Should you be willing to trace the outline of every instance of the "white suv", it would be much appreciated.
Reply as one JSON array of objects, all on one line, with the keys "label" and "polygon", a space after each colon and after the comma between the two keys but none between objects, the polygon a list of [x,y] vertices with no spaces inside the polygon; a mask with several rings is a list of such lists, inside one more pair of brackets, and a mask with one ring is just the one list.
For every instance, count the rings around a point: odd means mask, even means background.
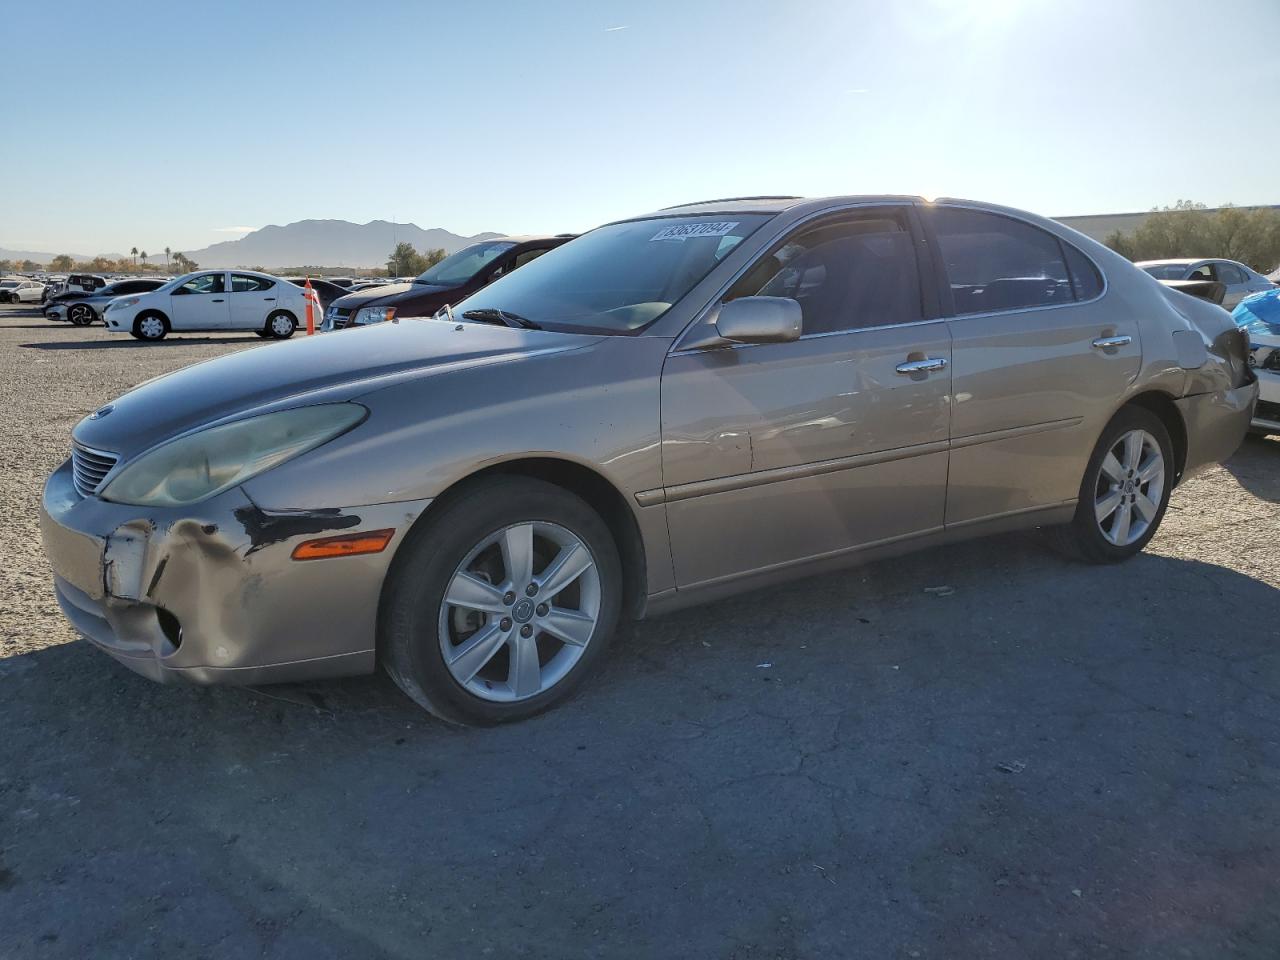
[{"label": "white suv", "polygon": [[18,278],[0,280],[0,302],[10,303],[29,302],[40,302],[44,291],[44,284],[30,280]]}]

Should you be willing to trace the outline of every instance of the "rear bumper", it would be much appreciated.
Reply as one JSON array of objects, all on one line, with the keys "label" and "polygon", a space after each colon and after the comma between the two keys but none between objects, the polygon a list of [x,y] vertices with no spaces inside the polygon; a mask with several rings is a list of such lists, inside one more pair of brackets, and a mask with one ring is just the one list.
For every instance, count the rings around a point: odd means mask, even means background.
[{"label": "rear bumper", "polygon": [[[160,682],[256,684],[365,673],[373,670],[378,599],[395,550],[429,500],[310,512],[265,512],[237,488],[190,508],[155,510],[80,497],[71,484],[70,466],[64,463],[46,483],[41,514],[41,531],[59,605],[75,630],[133,671]],[[292,549],[302,541],[336,533],[389,528],[397,530],[388,548],[380,554],[305,561],[291,560]]]},{"label": "rear bumper", "polygon": [[1259,390],[1258,382],[1253,381],[1238,388],[1181,398],[1174,401],[1182,415],[1187,435],[1187,454],[1182,477],[1186,479],[1209,465],[1225,461],[1238,449],[1249,428]]}]

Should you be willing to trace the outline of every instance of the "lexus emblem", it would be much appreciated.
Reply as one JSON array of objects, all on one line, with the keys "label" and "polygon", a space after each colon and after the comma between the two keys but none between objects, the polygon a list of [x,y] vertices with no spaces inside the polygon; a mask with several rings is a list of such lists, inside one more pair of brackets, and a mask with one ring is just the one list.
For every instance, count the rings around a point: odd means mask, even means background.
[{"label": "lexus emblem", "polygon": [[99,420],[110,414],[114,409],[114,405],[107,405],[93,412],[89,417],[90,420]]}]

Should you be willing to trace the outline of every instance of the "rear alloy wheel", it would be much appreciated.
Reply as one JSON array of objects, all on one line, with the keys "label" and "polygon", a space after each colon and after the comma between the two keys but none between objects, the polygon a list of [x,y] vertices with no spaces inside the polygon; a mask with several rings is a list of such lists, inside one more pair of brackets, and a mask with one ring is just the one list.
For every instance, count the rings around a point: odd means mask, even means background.
[{"label": "rear alloy wheel", "polygon": [[154,342],[161,340],[167,335],[169,329],[167,321],[163,316],[157,313],[148,313],[140,316],[135,320],[132,332],[134,337],[141,340]]},{"label": "rear alloy wheel", "polygon": [[401,548],[388,582],[380,625],[379,651],[384,668],[407,694],[439,717],[457,723],[489,724],[529,717],[567,698],[590,671],[610,642],[621,604],[621,563],[606,523],[580,498],[556,486],[527,478],[503,477],[477,482],[464,496],[441,505]]},{"label": "rear alloy wheel", "polygon": [[94,311],[86,305],[82,304],[73,304],[68,311],[68,319],[73,325],[80,326],[87,326],[92,324],[95,318]]},{"label": "rear alloy wheel", "polygon": [[267,336],[277,339],[286,339],[292,336],[295,331],[296,325],[295,319],[291,314],[284,312],[276,312],[269,316],[266,323],[265,332]]},{"label": "rear alloy wheel", "polygon": [[1065,532],[1068,546],[1080,558],[1097,563],[1110,563],[1124,560],[1141,551],[1154,535],[1168,506],[1174,475],[1171,443],[1168,432],[1160,418],[1145,409],[1130,406],[1116,415],[1101,436],[1085,474],[1074,519]]}]

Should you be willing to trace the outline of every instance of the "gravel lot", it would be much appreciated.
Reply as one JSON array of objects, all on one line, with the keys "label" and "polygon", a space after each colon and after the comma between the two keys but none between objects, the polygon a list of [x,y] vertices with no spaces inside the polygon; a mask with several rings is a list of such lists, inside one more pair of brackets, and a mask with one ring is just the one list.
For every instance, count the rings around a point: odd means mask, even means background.
[{"label": "gravel lot", "polygon": [[255,337],[183,337],[154,346],[45,321],[32,309],[0,307],[0,463],[0,957],[694,957],[699,958],[1270,957],[1280,948],[1280,442],[1250,439],[1231,462],[1181,487],[1150,552],[1117,570],[1070,565],[1027,536],[993,539],[884,563],[644,623],[627,632],[603,674],[568,706],[521,726],[475,731],[450,730],[414,709],[383,677],[257,690],[155,687],[74,638],[54,604],[37,532],[37,494],[79,417],[139,381],[194,361],[259,344]]}]

